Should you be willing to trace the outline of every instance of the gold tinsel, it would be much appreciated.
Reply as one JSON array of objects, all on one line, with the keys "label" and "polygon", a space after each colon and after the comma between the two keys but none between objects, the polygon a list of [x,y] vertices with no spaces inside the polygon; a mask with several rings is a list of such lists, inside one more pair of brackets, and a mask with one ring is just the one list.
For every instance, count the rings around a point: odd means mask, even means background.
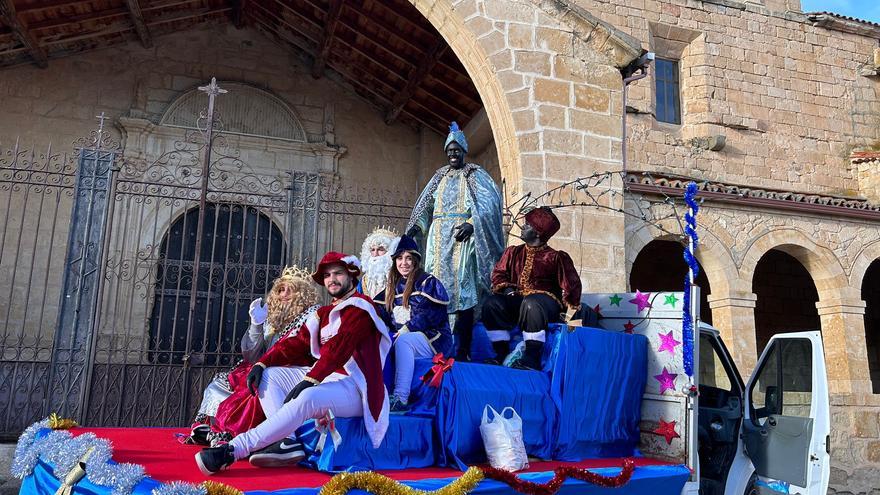
[{"label": "gold tinsel", "polygon": [[49,427],[54,430],[65,430],[73,428],[79,426],[73,419],[63,419],[55,413],[51,413],[48,419],[49,423]]},{"label": "gold tinsel", "polygon": [[223,483],[208,480],[201,483],[206,491],[206,495],[244,495],[243,491]]},{"label": "gold tinsel", "polygon": [[321,489],[318,495],[346,495],[351,489],[360,489],[376,495],[468,495],[485,476],[479,468],[471,467],[460,477],[443,488],[430,492],[414,489],[378,473],[372,472],[340,473],[331,478]]}]

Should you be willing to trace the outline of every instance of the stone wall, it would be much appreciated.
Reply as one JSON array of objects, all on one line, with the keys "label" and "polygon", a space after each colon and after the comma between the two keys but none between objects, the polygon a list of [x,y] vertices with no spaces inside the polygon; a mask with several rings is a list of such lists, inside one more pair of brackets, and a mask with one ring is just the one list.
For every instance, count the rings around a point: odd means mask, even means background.
[{"label": "stone wall", "polygon": [[[231,25],[209,25],[160,38],[152,50],[144,50],[137,42],[55,60],[45,70],[26,66],[0,71],[0,96],[3,100],[3,111],[0,115],[0,143],[7,144],[19,137],[24,145],[42,147],[51,142],[56,149],[69,149],[74,140],[87,134],[96,127],[96,115],[105,112],[113,124],[121,116],[143,118],[157,124],[170,104],[185,92],[208,82],[210,78],[247,83],[275,94],[295,111],[311,141],[323,137],[328,103],[334,115],[336,144],[347,148],[339,160],[339,174],[347,180],[392,183],[411,191],[416,190],[420,156],[419,133],[402,124],[386,125],[377,109],[373,108],[336,77],[315,80],[310,76],[308,63],[296,52],[278,45],[254,29],[235,30]],[[266,158],[252,151],[254,166]],[[432,133],[435,140],[442,140],[442,136]]]},{"label": "stone wall", "polygon": [[[629,104],[645,114],[631,116],[630,168],[640,170],[655,170],[756,187],[788,189],[814,193],[852,195],[860,193],[858,179],[848,160],[850,150],[876,144],[880,138],[880,85],[877,78],[862,77],[858,71],[872,62],[877,40],[869,37],[843,33],[812,25],[801,12],[776,10],[798,8],[798,2],[758,2],[722,1],[644,0],[636,2],[577,0],[579,4],[596,16],[636,38],[659,57],[681,59],[682,126],[659,123],[650,114],[655,108],[653,75],[630,86]],[[700,148],[698,138],[724,134],[727,145],[718,153]]]}]

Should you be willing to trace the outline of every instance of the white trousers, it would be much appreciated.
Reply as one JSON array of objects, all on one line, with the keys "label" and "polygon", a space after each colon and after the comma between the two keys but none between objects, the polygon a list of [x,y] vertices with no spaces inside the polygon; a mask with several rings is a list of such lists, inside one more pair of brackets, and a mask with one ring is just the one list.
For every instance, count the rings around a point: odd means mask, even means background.
[{"label": "white trousers", "polygon": [[283,406],[285,397],[296,385],[302,381],[310,369],[310,367],[270,367],[264,370],[258,389],[258,396],[265,416],[268,418],[272,416]]},{"label": "white trousers", "polygon": [[414,369],[414,362],[416,358],[429,358],[434,357],[435,353],[431,345],[424,334],[420,332],[410,332],[397,336],[393,344],[395,355],[395,378],[394,393],[402,402],[406,403],[409,397]]},{"label": "white trousers", "polygon": [[[318,385],[305,389],[297,398],[279,406],[271,417],[266,410],[267,419],[259,425],[235,437],[230,443],[234,448],[235,459],[244,459],[253,452],[294,434],[297,429],[310,419],[323,417],[328,411],[332,411],[336,417],[363,417],[362,399],[356,385],[352,379],[342,374],[334,373]],[[265,381],[266,392],[264,396],[273,396],[268,405],[282,403],[287,394],[300,380],[293,378],[296,372],[290,368],[273,368],[265,369],[261,383],[261,389]],[[284,392],[268,392],[276,387]],[[280,393],[280,401],[272,402],[276,396]]]}]

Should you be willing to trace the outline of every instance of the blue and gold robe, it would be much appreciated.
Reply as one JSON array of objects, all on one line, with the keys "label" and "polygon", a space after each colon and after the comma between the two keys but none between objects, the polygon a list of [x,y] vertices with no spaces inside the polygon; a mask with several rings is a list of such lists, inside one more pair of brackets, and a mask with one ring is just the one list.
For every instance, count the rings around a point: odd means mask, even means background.
[{"label": "blue and gold robe", "polygon": [[[439,279],[447,289],[451,300],[446,310],[451,313],[476,307],[483,296],[491,291],[491,273],[505,246],[505,239],[502,228],[502,201],[500,192],[490,175],[479,165],[468,163],[459,170],[446,165],[438,170],[420,195],[412,214],[408,228],[418,225],[425,242],[425,270]],[[456,242],[454,228],[464,222],[472,223],[475,232],[467,241]]]}]

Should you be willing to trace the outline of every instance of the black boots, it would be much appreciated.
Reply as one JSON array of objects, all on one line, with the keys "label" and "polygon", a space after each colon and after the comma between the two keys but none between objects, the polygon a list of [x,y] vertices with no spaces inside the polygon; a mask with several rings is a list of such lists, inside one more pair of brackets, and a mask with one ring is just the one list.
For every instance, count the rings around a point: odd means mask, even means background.
[{"label": "black boots", "polygon": [[510,352],[510,348],[509,341],[497,341],[491,343],[494,351],[496,355],[494,359],[495,363],[493,364],[503,364],[505,359]]}]

